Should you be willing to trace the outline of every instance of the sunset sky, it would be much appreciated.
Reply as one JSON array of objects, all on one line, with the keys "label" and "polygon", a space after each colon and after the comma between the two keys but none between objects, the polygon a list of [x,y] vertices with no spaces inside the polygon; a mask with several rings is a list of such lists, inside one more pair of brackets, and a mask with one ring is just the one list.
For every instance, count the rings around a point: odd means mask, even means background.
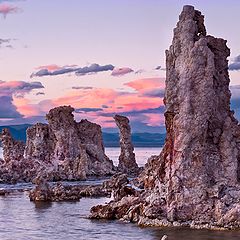
[{"label": "sunset sky", "polygon": [[192,4],[205,15],[205,22],[208,34],[227,39],[232,52],[229,61],[230,66],[231,88],[233,95],[232,106],[236,112],[236,116],[240,118],[239,102],[240,98],[240,29],[239,24],[240,0],[218,1],[144,0],[18,0],[0,1],[0,125],[7,125],[27,123],[43,122],[45,114],[52,108],[61,105],[72,105],[75,109],[75,116],[77,120],[84,118],[100,124],[106,129],[116,128],[112,116],[117,113],[128,116],[131,120],[133,131],[138,132],[148,131],[157,132],[164,130],[163,103],[165,72],[165,50],[171,45],[172,33],[184,4]]}]

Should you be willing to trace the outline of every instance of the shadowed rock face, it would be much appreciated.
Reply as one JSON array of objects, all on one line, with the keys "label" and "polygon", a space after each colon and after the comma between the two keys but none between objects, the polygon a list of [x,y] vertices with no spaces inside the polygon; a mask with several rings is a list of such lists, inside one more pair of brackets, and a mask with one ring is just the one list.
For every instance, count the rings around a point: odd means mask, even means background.
[{"label": "shadowed rock face", "polygon": [[2,143],[3,149],[3,155],[5,163],[9,163],[11,160],[12,159],[16,159],[14,160],[19,161],[23,159],[25,145],[23,142],[14,140],[11,135],[8,129],[3,129],[1,134],[0,135],[0,139]]},{"label": "shadowed rock face", "polygon": [[[167,70],[165,95],[164,102],[166,107],[165,118],[167,133],[165,144],[160,156],[150,158],[139,180],[146,192],[138,199],[128,199],[128,205],[132,206],[136,202],[134,213],[127,207],[126,200],[112,203],[102,208],[100,215],[105,211],[117,212],[115,214],[132,221],[145,225],[189,225],[193,227],[218,227],[239,228],[240,222],[240,128],[230,109],[230,97],[228,67],[227,57],[231,54],[225,40],[206,35],[203,15],[191,6],[184,7],[174,32],[173,42],[166,54],[166,66]],[[117,213],[119,209],[127,209],[127,212]]]},{"label": "shadowed rock face", "polygon": [[115,114],[114,119],[119,129],[120,135],[120,144],[121,152],[119,158],[119,163],[118,168],[121,172],[129,174],[135,174],[139,171],[138,166],[136,162],[133,145],[131,141],[131,130],[128,118],[124,116],[116,115]]}]

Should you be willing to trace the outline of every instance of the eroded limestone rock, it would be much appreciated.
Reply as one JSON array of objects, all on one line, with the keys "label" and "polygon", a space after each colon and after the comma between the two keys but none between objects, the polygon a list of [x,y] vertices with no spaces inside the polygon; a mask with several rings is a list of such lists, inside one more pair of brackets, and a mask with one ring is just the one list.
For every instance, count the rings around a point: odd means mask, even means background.
[{"label": "eroded limestone rock", "polygon": [[59,175],[60,179],[72,180],[85,179],[89,176],[101,176],[113,174],[114,170],[112,161],[105,155],[104,151],[101,128],[99,125],[90,122],[86,120],[81,120],[80,122],[76,122],[72,113],[75,110],[69,106],[62,106],[50,110],[46,117],[49,123],[49,127],[54,135],[55,142],[53,152],[53,159],[57,162]]},{"label": "eroded limestone rock", "polygon": [[[176,27],[172,44],[166,54],[166,66],[167,70],[165,95],[164,102],[166,107],[165,118],[167,133],[165,144],[160,156],[155,156],[151,158],[139,180],[145,191],[137,200],[133,198],[112,202],[108,205],[93,209],[94,215],[98,218],[104,217],[104,209],[109,216],[113,214],[112,218],[121,218],[136,222],[141,225],[170,226],[188,226],[196,228],[240,228],[240,128],[230,109],[230,97],[228,67],[227,57],[231,54],[225,40],[207,35],[204,23],[204,18],[199,11],[195,10],[193,6],[184,6]],[[136,200],[137,213],[133,219],[128,208],[129,202],[133,203]]]},{"label": "eroded limestone rock", "polygon": [[83,180],[90,176],[101,176],[112,175],[115,171],[112,161],[106,156],[104,151],[101,127],[84,119],[79,122],[75,122],[73,113],[74,109],[70,106],[61,106],[50,110],[46,117],[49,124],[38,123],[27,129],[27,137],[26,148],[22,142],[14,140],[8,130],[4,130],[1,135],[1,139],[3,147],[3,155],[4,159],[1,163],[0,168],[0,177],[3,182],[20,182],[24,181],[29,182],[41,173],[48,172],[49,180]]},{"label": "eroded limestone rock", "polygon": [[132,175],[138,173],[139,171],[138,165],[137,165],[134,152],[134,148],[131,139],[131,130],[128,118],[124,116],[116,115],[115,114],[114,119],[119,129],[120,143],[121,152],[119,158],[119,162],[118,167],[119,171]]},{"label": "eroded limestone rock", "polygon": [[27,138],[25,152],[25,158],[30,159],[35,159],[41,161],[41,162],[52,163],[52,162],[54,158],[53,153],[55,148],[56,142],[55,136],[52,131],[49,125],[40,123],[38,123],[33,126],[28,128],[27,131]]}]

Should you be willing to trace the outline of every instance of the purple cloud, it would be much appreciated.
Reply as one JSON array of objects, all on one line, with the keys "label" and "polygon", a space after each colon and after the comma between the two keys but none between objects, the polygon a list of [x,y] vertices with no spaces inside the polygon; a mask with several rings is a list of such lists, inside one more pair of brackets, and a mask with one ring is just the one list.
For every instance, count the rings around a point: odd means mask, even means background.
[{"label": "purple cloud", "polygon": [[122,76],[130,73],[134,71],[132,69],[127,67],[119,68],[115,67],[113,70],[111,75],[114,76]]},{"label": "purple cloud", "polygon": [[13,103],[13,97],[17,97],[19,98],[24,96],[25,94],[30,92],[35,89],[40,89],[45,87],[39,82],[30,82],[32,83],[21,81],[13,81],[7,82],[0,80],[0,118],[18,118],[23,116],[17,111],[16,107]]},{"label": "purple cloud", "polygon": [[89,66],[83,67],[71,67],[63,66],[65,67],[60,67],[56,70],[50,71],[49,69],[45,68],[41,69],[35,73],[33,73],[31,74],[31,78],[34,77],[55,76],[69,73],[74,73],[78,76],[83,76],[88,74],[92,74],[100,72],[108,71],[112,71],[114,68],[114,66],[110,64],[101,66],[101,65],[94,63]]},{"label": "purple cloud", "polygon": [[240,55],[238,55],[238,56],[234,58],[233,62],[230,64],[229,65],[229,70],[231,71],[235,71],[233,70],[237,71],[240,70]]}]

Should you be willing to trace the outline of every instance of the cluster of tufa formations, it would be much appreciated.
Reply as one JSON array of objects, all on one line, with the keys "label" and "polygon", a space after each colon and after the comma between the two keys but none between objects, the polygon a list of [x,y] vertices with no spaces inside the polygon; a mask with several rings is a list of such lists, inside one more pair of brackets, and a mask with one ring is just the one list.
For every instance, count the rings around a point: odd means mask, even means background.
[{"label": "cluster of tufa formations", "polygon": [[[4,129],[0,137],[2,142],[4,160],[1,161],[0,170],[0,177],[2,182],[31,182],[37,177],[44,174],[48,176],[48,181],[71,180],[84,180],[92,176],[105,176],[112,175],[117,172],[116,167],[113,166],[113,163],[105,154],[103,143],[101,127],[94,123],[84,120],[76,122],[72,113],[75,110],[69,106],[61,106],[50,110],[46,117],[48,124],[38,123],[27,129],[27,137],[26,146],[22,143],[13,139],[7,129]],[[130,132],[125,133],[121,131],[121,138],[129,140],[123,143],[124,153],[128,155],[120,159],[120,165],[119,170],[125,172],[127,168],[131,169],[131,173],[138,170],[135,158],[126,159],[127,156],[134,156],[133,152],[133,148],[130,141]],[[119,129],[130,129],[129,124],[118,122]],[[119,118],[124,118],[129,123],[127,118],[119,116]],[[130,149],[125,148],[130,144]]]},{"label": "cluster of tufa formations", "polygon": [[196,228],[240,228],[240,127],[230,108],[230,98],[228,66],[227,58],[230,54],[230,50],[226,45],[226,40],[207,35],[204,23],[204,16],[192,6],[184,6],[178,22],[174,32],[173,42],[166,54],[166,64],[167,70],[165,95],[164,102],[166,107],[165,118],[167,134],[165,144],[162,151],[158,157],[150,157],[144,171],[138,178],[138,185],[142,190],[139,195],[126,194],[123,198],[114,200],[105,206],[100,205],[92,208],[91,213],[91,218],[100,218],[123,219],[129,221],[136,222],[140,225],[171,226],[188,226]]},{"label": "cluster of tufa formations", "polygon": [[[166,54],[166,65],[167,71],[165,97],[164,102],[166,107],[165,116],[167,134],[165,144],[160,155],[151,157],[143,170],[139,171],[133,150],[129,120],[125,117],[117,115],[114,118],[120,132],[120,143],[121,151],[118,167],[114,167],[112,162],[104,153],[101,127],[86,120],[75,122],[72,112],[75,110],[69,106],[58,107],[51,110],[46,116],[48,124],[37,124],[27,130],[27,141],[26,145],[14,140],[8,131],[4,130],[1,135],[4,154],[0,167],[0,175],[3,182],[31,181],[35,178],[36,188],[30,192],[30,199],[34,201],[47,201],[76,200],[83,196],[109,196],[112,191],[113,200],[105,205],[94,206],[91,210],[90,218],[120,219],[133,222],[146,226],[189,226],[195,228],[204,228],[217,229],[226,228],[231,229],[240,227],[240,127],[230,108],[230,98],[228,66],[227,57],[231,54],[225,40],[207,35],[204,23],[204,16],[192,6],[184,6],[175,30],[172,44]],[[112,175],[118,173],[100,186],[74,187],[65,186],[58,184],[52,187],[46,180],[83,180],[90,176],[101,176]],[[130,180],[128,176],[137,175],[136,179]]]}]

